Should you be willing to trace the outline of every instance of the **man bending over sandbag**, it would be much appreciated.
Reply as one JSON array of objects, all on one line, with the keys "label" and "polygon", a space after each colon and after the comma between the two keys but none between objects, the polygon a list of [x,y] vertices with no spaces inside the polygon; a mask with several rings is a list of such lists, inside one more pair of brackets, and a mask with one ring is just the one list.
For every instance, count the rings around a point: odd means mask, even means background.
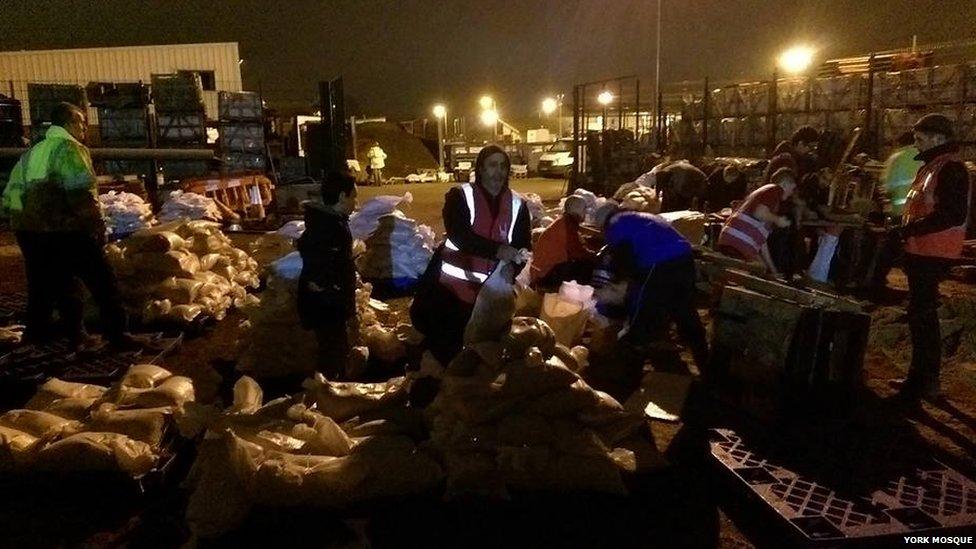
[{"label": "man bending over sandbag", "polygon": [[435,252],[423,276],[411,310],[411,318],[416,329],[425,335],[426,345],[433,356],[444,366],[461,350],[464,332],[481,288],[501,261],[522,265],[531,246],[531,220],[529,211],[521,198],[509,188],[510,161],[503,149],[495,145],[488,145],[481,150],[475,162],[476,181],[453,188],[445,195],[443,218],[447,239]]},{"label": "man bending over sandbag", "polygon": [[314,330],[318,341],[318,368],[330,381],[344,377],[350,349],[347,325],[355,316],[356,271],[352,251],[353,240],[349,228],[349,216],[356,207],[357,190],[354,177],[348,173],[338,172],[329,175],[321,187],[322,201],[305,203],[305,231],[296,243],[303,261],[298,290],[298,309],[303,328]]},{"label": "man bending over sandbag", "polygon": [[703,371],[707,368],[709,356],[705,330],[694,304],[695,270],[691,244],[663,218],[654,214],[619,210],[618,206],[611,202],[598,209],[596,221],[604,230],[606,244],[600,255],[601,264],[594,273],[593,280],[601,309],[607,313],[617,304],[618,313],[627,319],[619,337],[628,355],[635,357],[622,372],[601,372],[595,367],[593,373],[595,388],[604,383],[609,393],[625,395],[636,389],[640,382],[648,343],[653,343],[665,337],[668,326],[673,321],[684,344],[688,346],[699,369]]}]

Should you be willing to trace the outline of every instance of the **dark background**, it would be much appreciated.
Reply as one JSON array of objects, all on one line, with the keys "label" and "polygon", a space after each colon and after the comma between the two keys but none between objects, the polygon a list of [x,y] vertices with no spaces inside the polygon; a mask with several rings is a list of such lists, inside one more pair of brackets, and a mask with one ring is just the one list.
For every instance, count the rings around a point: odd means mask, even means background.
[{"label": "dark background", "polygon": [[[533,116],[544,96],[569,91],[574,83],[631,74],[646,77],[644,90],[651,91],[654,70],[656,1],[652,0],[464,1],[453,0],[231,1],[209,0],[119,1],[0,0],[0,50],[38,49],[234,41],[240,42],[245,89],[261,88],[272,106],[285,109],[305,108],[316,98],[316,80],[343,75],[351,114],[402,117],[426,116],[434,102],[445,102],[453,114],[476,114],[478,96],[491,92],[504,116]],[[711,77],[713,82],[768,76],[779,52],[800,41],[820,48],[817,60],[908,46],[914,33],[922,44],[971,39],[976,17],[976,1],[840,0],[662,0],[662,83]]]}]

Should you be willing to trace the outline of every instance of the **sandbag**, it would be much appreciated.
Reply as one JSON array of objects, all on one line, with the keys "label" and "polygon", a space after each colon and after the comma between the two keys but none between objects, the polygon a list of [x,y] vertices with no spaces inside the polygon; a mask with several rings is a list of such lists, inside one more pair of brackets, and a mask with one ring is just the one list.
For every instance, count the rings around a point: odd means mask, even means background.
[{"label": "sandbag", "polygon": [[124,240],[125,249],[129,253],[166,253],[170,251],[185,249],[187,244],[185,240],[176,233],[168,231],[138,231]]},{"label": "sandbag", "polygon": [[513,319],[510,330],[502,340],[505,352],[509,359],[517,359],[525,357],[529,350],[534,347],[540,351],[543,358],[547,358],[555,352],[556,342],[555,333],[545,322],[537,318],[520,316]]},{"label": "sandbag", "polygon": [[567,299],[556,293],[549,293],[544,296],[540,319],[550,326],[555,334],[556,341],[567,346],[572,346],[581,337],[591,313],[582,303]]},{"label": "sandbag", "polygon": [[218,253],[208,253],[199,257],[200,265],[200,271],[209,271],[218,266],[221,261],[223,260],[225,266],[230,264],[230,259],[225,257]]},{"label": "sandbag", "polygon": [[46,407],[43,411],[70,420],[87,420],[90,410],[97,400],[94,398],[69,398],[56,400]]},{"label": "sandbag", "polygon": [[169,370],[152,364],[138,364],[129,367],[122,379],[121,384],[134,388],[147,389],[155,386],[173,375]]},{"label": "sandbag", "polygon": [[192,278],[193,274],[199,269],[199,261],[196,255],[185,250],[176,250],[163,253],[139,253],[127,254],[128,260],[138,272],[164,277],[170,276],[184,278]]},{"label": "sandbag", "polygon": [[553,360],[543,361],[541,354],[537,348],[531,348],[525,359],[512,363],[507,367],[505,381],[501,388],[504,394],[523,396],[536,396],[569,387],[579,380],[579,376],[570,370],[561,363]]},{"label": "sandbag", "polygon": [[32,452],[39,439],[35,436],[19,430],[0,425],[0,470],[6,469],[30,460],[32,456]]},{"label": "sandbag", "polygon": [[148,409],[120,410],[109,404],[102,404],[97,410],[92,413],[92,420],[86,427],[86,431],[116,433],[125,435],[134,440],[144,442],[154,449],[158,449],[162,441],[167,421],[168,409]]},{"label": "sandbag", "polygon": [[157,298],[166,299],[176,305],[183,305],[190,304],[196,301],[199,290],[203,287],[203,283],[192,278],[184,278],[168,277],[157,286],[154,292]]},{"label": "sandbag", "polygon": [[314,378],[306,379],[303,386],[315,401],[321,413],[340,422],[358,415],[388,407],[402,405],[406,400],[405,377],[393,378],[386,382],[380,383],[329,382],[321,373],[316,373]]},{"label": "sandbag", "polygon": [[66,398],[99,398],[108,390],[101,386],[79,383],[67,382],[56,378],[52,378],[39,387],[35,394],[24,407],[32,410],[44,410],[55,401]]},{"label": "sandbag", "polygon": [[37,469],[63,472],[80,471],[106,471],[121,470],[134,476],[147,473],[155,465],[157,458],[148,444],[134,440],[122,434],[98,432],[82,432],[70,436],[46,446],[38,451],[33,464]]},{"label": "sandbag", "polygon": [[248,376],[243,376],[234,384],[233,391],[233,403],[228,412],[235,413],[252,414],[262,407],[263,400],[263,392],[259,384],[252,378]]},{"label": "sandbag", "polygon": [[361,341],[369,350],[369,355],[377,358],[386,363],[395,363],[406,355],[406,348],[394,332],[389,330],[378,324],[367,326],[361,333]]},{"label": "sandbag", "polygon": [[515,310],[514,267],[510,262],[500,261],[494,270],[482,286],[475,301],[470,319],[465,329],[463,340],[465,345],[486,341],[499,341],[510,327]]},{"label": "sandbag", "polygon": [[178,407],[189,401],[194,400],[194,389],[192,379],[182,376],[171,376],[156,387],[151,389],[134,389],[122,385],[119,391],[117,403],[120,407],[151,408],[164,407]]},{"label": "sandbag", "polygon": [[64,433],[72,433],[80,427],[80,422],[67,419],[44,411],[25,409],[7,411],[0,418],[0,425],[26,433],[39,438],[58,436]]},{"label": "sandbag", "polygon": [[203,313],[203,306],[196,304],[191,304],[187,305],[177,305],[172,307],[166,316],[169,318],[187,323],[192,322]]},{"label": "sandbag", "polygon": [[291,435],[306,442],[305,450],[312,454],[330,456],[344,456],[350,454],[354,445],[353,441],[332,418],[323,416],[317,419],[314,425],[296,424]]}]

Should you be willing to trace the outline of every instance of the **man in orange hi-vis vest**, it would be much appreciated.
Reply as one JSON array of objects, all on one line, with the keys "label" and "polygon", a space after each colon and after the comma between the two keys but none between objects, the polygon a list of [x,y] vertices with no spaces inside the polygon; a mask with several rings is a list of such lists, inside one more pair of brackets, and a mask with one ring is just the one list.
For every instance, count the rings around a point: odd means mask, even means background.
[{"label": "man in orange hi-vis vest", "polygon": [[904,240],[905,258],[904,268],[909,284],[908,316],[913,350],[908,377],[895,383],[900,388],[899,397],[914,402],[921,398],[935,399],[940,395],[941,336],[937,310],[939,305],[939,284],[951,263],[961,255],[972,193],[968,173],[958,154],[951,121],[944,115],[932,113],[924,116],[912,127],[916,145],[920,152],[916,158],[924,163],[917,173],[907,197],[901,226],[896,235]]}]

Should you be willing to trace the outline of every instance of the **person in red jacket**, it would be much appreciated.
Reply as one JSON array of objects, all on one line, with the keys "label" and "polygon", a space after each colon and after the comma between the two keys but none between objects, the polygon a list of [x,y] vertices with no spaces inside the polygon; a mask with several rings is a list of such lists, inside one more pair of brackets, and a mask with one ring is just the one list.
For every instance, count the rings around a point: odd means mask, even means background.
[{"label": "person in red jacket", "polygon": [[582,197],[571,195],[564,201],[564,213],[545,229],[535,244],[530,269],[530,286],[549,289],[558,287],[562,282],[573,280],[582,284],[588,284],[596,261],[596,254],[585,247],[580,236],[580,224],[585,216],[586,204]]},{"label": "person in red jacket", "polygon": [[917,173],[907,197],[901,226],[895,235],[904,240],[905,259],[904,267],[909,287],[908,317],[913,351],[908,377],[895,383],[900,389],[899,396],[912,402],[922,398],[936,398],[940,395],[941,336],[937,310],[939,306],[939,284],[953,260],[960,257],[968,221],[972,192],[968,172],[958,154],[959,146],[955,143],[951,121],[945,115],[932,113],[921,117],[913,127],[916,146],[920,152],[916,158],[924,163]]}]

